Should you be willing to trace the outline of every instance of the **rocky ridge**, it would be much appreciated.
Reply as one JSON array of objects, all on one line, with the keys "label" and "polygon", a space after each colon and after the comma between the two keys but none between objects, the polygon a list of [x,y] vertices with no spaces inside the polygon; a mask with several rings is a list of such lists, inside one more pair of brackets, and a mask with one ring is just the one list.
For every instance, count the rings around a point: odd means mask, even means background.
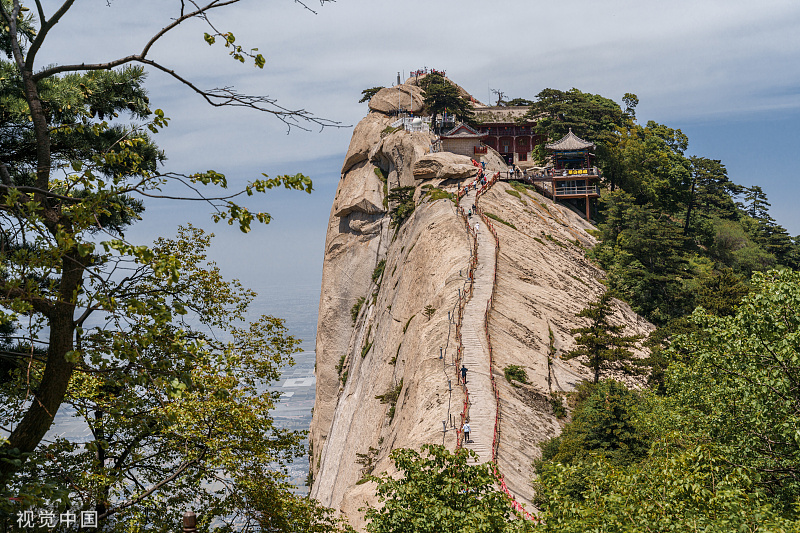
[{"label": "rocky ridge", "polygon": [[[457,430],[465,397],[457,382],[455,363],[455,319],[460,295],[465,291],[473,240],[453,202],[435,189],[454,192],[476,175],[469,158],[448,153],[430,153],[433,135],[390,128],[393,118],[370,103],[370,113],[356,126],[342,169],[342,176],[331,211],[325,249],[316,352],[317,391],[310,437],[311,496],[345,513],[356,528],[364,529],[359,507],[375,502],[373,484],[361,482],[367,472],[393,471],[387,456],[392,449],[444,442],[451,450],[457,445]],[[574,315],[601,293],[603,272],[586,260],[584,250],[594,244],[590,225],[570,210],[528,190],[518,191],[501,182],[488,189],[479,201],[483,209],[506,223],[493,221],[500,243],[493,308],[489,315],[489,330],[494,348],[494,365],[484,371],[494,376],[500,395],[500,434],[497,462],[509,488],[524,504],[532,500],[532,461],[540,454],[536,443],[559,433],[562,422],[552,413],[551,394],[570,390],[589,373],[576,361],[562,361],[557,356],[575,345],[569,330],[578,326]],[[388,192],[401,187],[414,187],[415,210],[399,228],[390,227]],[[618,301],[614,319],[627,326],[627,334],[648,332],[651,326]],[[511,384],[503,378],[503,369],[512,363],[526,369],[530,384]],[[506,170],[498,154],[490,152],[486,157],[487,171]],[[482,408],[473,397],[471,410]],[[398,86],[412,94],[417,87]]]}]

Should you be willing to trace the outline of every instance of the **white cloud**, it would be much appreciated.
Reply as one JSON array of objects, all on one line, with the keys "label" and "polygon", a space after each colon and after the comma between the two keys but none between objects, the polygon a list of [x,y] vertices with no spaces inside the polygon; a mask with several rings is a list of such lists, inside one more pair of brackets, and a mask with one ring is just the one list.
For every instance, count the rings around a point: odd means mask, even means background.
[{"label": "white cloud", "polygon": [[[750,117],[769,111],[800,112],[800,5],[796,1],[686,0],[663,2],[632,0],[550,2],[451,0],[428,1],[343,0],[320,7],[310,1],[318,12],[315,16],[290,0],[247,0],[213,18],[219,30],[232,30],[243,47],[258,47],[268,60],[263,71],[231,60],[222,46],[209,47],[202,39],[203,25],[195,22],[153,47],[153,56],[206,88],[233,85],[243,91],[274,96],[286,107],[303,108],[346,124],[355,124],[366,113],[366,105],[356,103],[363,88],[391,84],[397,73],[425,66],[448,70],[448,74],[480,100],[489,100],[488,87],[502,90],[510,97],[532,97],[546,86],[563,89],[575,87],[619,100],[625,91],[640,96],[639,117],[678,126],[682,123]],[[238,176],[262,170],[271,174],[280,164],[344,155],[351,130],[297,131],[287,137],[285,128],[272,118],[251,111],[210,109],[202,99],[163,75],[153,73],[148,85],[154,104],[165,109],[174,122],[157,140],[166,150],[174,168],[215,168]],[[149,36],[176,15],[179,1],[141,0],[131,2],[95,0],[78,3],[54,31],[39,63],[105,60],[137,51]]]}]

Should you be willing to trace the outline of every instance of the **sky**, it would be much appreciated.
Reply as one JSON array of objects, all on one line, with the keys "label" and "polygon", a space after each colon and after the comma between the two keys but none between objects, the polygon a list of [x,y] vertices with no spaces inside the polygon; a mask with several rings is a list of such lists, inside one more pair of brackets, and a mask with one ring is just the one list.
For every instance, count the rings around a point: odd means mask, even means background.
[{"label": "sky", "polygon": [[[210,16],[216,29],[232,32],[243,48],[258,48],[267,60],[263,70],[231,60],[223,46],[208,46],[202,38],[207,28],[201,20],[182,26],[155,44],[150,56],[203,88],[233,86],[243,92],[273,96],[284,107],[306,110],[339,123],[343,127],[290,131],[275,117],[245,109],[211,108],[200,97],[162,73],[150,72],[147,85],[153,107],[162,108],[171,121],[155,140],[168,154],[167,170],[187,172],[214,169],[227,175],[233,187],[262,176],[302,172],[315,180],[313,194],[281,190],[248,200],[249,207],[270,212],[274,222],[243,235],[235,228],[211,223],[207,208],[197,203],[148,202],[145,218],[126,235],[145,243],[160,235],[173,235],[178,225],[189,221],[217,234],[211,254],[226,275],[262,291],[263,304],[269,309],[269,291],[319,286],[328,216],[353,127],[368,111],[359,101],[363,88],[392,85],[398,75],[423,67],[440,69],[481,101],[488,102],[491,88],[503,91],[508,98],[532,98],[544,88],[579,89],[619,101],[626,91],[639,96],[638,121],[653,120],[684,131],[690,139],[688,154],[723,160],[734,183],[762,186],[772,203],[771,215],[793,235],[800,234],[798,157],[800,103],[800,3],[794,1],[678,0],[667,2],[632,0],[549,2],[525,0],[403,0],[340,0],[323,4],[309,0],[310,11],[292,0],[244,0]],[[137,52],[151,36],[178,14],[180,0],[79,0],[52,31],[39,56],[39,65],[105,61]],[[43,1],[46,13],[52,13],[61,2]]]}]

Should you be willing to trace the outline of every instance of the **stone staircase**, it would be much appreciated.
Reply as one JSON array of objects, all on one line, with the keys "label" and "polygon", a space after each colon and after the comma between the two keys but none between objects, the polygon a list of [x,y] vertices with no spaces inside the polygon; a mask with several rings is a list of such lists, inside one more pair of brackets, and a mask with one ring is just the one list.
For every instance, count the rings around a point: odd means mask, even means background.
[{"label": "stone staircase", "polygon": [[[467,387],[469,394],[468,419],[471,431],[469,444],[465,442],[463,446],[476,452],[481,463],[492,461],[492,448],[496,414],[496,403],[490,378],[491,371],[489,358],[488,345],[485,333],[485,313],[492,291],[492,282],[494,275],[494,265],[495,243],[493,237],[477,215],[473,215],[470,221],[472,227],[479,223],[478,238],[478,260],[475,272],[473,296],[465,306],[461,329],[463,346],[462,362],[467,368]],[[468,210],[475,201],[475,192],[471,191],[460,202]]]}]

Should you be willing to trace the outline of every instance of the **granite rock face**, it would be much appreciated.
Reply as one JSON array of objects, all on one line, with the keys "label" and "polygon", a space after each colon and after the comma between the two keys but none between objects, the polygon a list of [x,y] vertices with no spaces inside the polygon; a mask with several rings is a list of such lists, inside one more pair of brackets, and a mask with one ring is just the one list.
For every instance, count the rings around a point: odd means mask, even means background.
[{"label": "granite rock face", "polygon": [[477,168],[471,162],[469,157],[448,152],[438,152],[425,155],[417,160],[413,167],[413,175],[418,180],[422,180],[435,178],[444,179],[454,179],[465,180],[471,177],[474,178],[477,174]]},{"label": "granite rock face", "polygon": [[[498,467],[512,493],[523,502],[530,502],[533,496],[531,481],[533,475],[532,462],[541,456],[536,444],[559,433],[564,422],[554,416],[549,399],[553,396],[561,398],[581,381],[592,378],[588,369],[577,360],[564,361],[558,356],[576,347],[571,329],[584,326],[584,320],[575,316],[606,289],[601,281],[606,274],[586,259],[585,252],[597,242],[587,231],[594,227],[573,211],[530,190],[514,188],[501,182],[494,185],[479,201],[480,208],[509,224],[493,221],[500,241],[495,299],[489,320],[489,329],[494,349],[493,371],[498,385],[501,403],[500,444],[497,457]],[[648,334],[654,326],[636,314],[624,302],[613,300],[615,310],[610,322],[625,326],[625,335]],[[502,370],[510,365],[518,365],[526,370],[529,384],[508,383]],[[636,387],[644,384],[620,374],[602,376],[613,377]],[[507,191],[520,192],[519,198]],[[551,345],[554,356],[550,357]]]},{"label": "granite rock face", "polygon": [[389,114],[397,113],[399,107],[406,111],[410,111],[417,115],[424,109],[423,94],[422,90],[415,85],[407,84],[402,84],[391,87],[382,89],[371,98],[369,102],[369,110]]},{"label": "granite rock face", "polygon": [[354,212],[358,212],[368,215],[380,214],[386,211],[383,205],[383,186],[380,169],[367,161],[362,161],[351,167],[342,180],[336,195],[333,208],[334,216],[341,218]]},{"label": "granite rock face", "polygon": [[[424,192],[432,185],[454,191],[472,179],[474,167],[467,157],[429,152],[435,137],[429,134],[386,130],[393,119],[373,110],[355,129],[331,212],[325,248],[316,350],[317,391],[310,436],[311,496],[342,511],[357,529],[364,530],[364,519],[358,508],[376,502],[373,483],[358,483],[366,473],[393,472],[388,456],[392,449],[444,442],[452,450],[457,438],[451,422],[458,424],[464,401],[453,364],[456,348],[454,319],[460,294],[465,290],[472,240],[451,199],[431,200]],[[563,361],[558,357],[575,346],[569,330],[582,324],[574,316],[601,293],[603,272],[585,259],[585,250],[596,242],[586,231],[593,227],[574,212],[531,191],[508,193],[510,186],[499,182],[478,201],[484,209],[516,227],[494,222],[500,239],[496,294],[489,321],[495,360],[491,371],[500,387],[501,419],[498,464],[508,486],[523,504],[532,501],[532,460],[541,454],[536,444],[559,433],[564,422],[553,415],[550,395],[568,391],[591,374],[577,360]],[[416,209],[398,228],[391,227],[386,193],[402,186],[416,186]],[[619,301],[612,321],[626,325],[626,334],[647,333],[653,327]],[[516,387],[504,380],[503,369],[512,363],[526,369],[530,383]],[[505,170],[498,155],[489,151],[486,171]]]},{"label": "granite rock face", "polygon": [[341,172],[344,177],[349,169],[359,162],[369,160],[370,150],[381,140],[381,132],[392,123],[391,118],[379,113],[370,113],[355,127]]}]

